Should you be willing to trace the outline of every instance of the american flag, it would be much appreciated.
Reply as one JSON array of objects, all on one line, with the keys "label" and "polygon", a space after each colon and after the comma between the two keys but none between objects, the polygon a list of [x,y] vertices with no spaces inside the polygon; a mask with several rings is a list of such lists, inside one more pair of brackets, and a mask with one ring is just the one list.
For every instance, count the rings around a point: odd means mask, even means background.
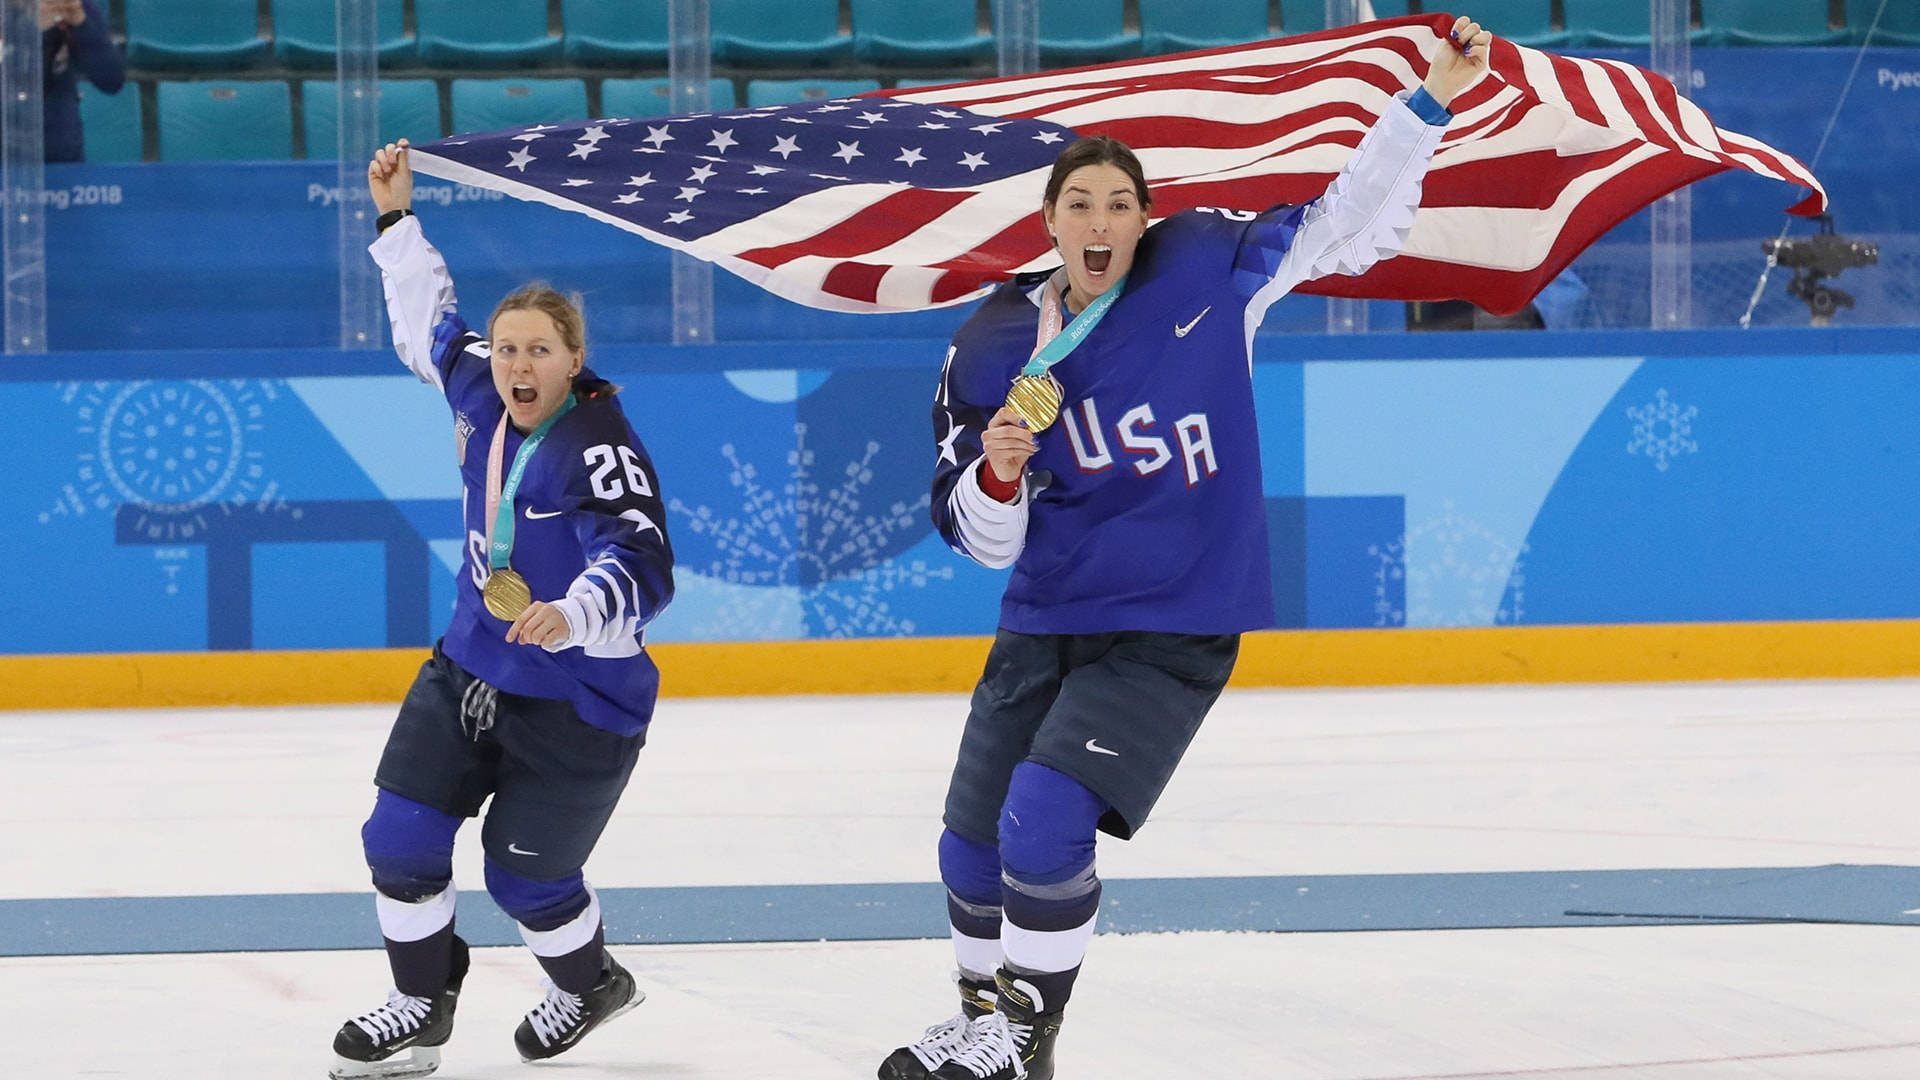
[{"label": "american flag", "polygon": [[[1254,210],[1320,195],[1397,91],[1419,84],[1452,16],[1428,15],[1372,22],[1300,37],[1117,64],[835,100],[656,119],[604,119],[460,136],[417,147],[413,163],[422,172],[574,211],[725,267],[783,297],[816,307],[861,313],[914,310],[965,302],[1015,273],[1055,265],[1038,213],[1047,173],[1057,153],[1080,134],[1108,134],[1135,148],[1147,173],[1157,218],[1200,205]],[[1801,162],[1756,140],[1720,128],[1662,77],[1624,62],[1567,58],[1497,40],[1489,76],[1454,100],[1454,120],[1435,158],[1408,248],[1361,276],[1310,281],[1301,292],[1382,299],[1469,299],[1494,312],[1517,312],[1596,237],[1680,185],[1732,168],[1812,188],[1790,212],[1809,216],[1825,209],[1826,193]]]}]

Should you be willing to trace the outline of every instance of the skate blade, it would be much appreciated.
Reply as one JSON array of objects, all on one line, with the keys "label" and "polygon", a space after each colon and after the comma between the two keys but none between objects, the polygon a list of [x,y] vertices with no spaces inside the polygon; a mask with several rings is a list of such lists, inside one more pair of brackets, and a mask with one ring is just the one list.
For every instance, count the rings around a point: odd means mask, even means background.
[{"label": "skate blade", "polygon": [[411,1047],[407,1056],[398,1055],[380,1061],[370,1062],[355,1061],[336,1054],[328,1075],[331,1080],[403,1080],[431,1075],[440,1065],[440,1047]]},{"label": "skate blade", "polygon": [[603,1024],[619,1017],[632,1010],[645,1001],[646,995],[644,991],[636,987],[632,998],[617,1010],[609,1014],[602,1022]]}]

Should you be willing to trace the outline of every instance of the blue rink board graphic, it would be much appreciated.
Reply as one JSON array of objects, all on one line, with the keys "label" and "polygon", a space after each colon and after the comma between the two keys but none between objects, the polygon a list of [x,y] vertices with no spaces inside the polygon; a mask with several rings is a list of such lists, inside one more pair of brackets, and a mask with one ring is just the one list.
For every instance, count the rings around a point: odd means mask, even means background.
[{"label": "blue rink board graphic", "polygon": [[[1254,931],[1297,932],[1488,929],[1796,921],[1920,925],[1909,905],[1920,892],[1920,867],[1831,865],[1812,867],[1137,879],[1105,880],[1100,917],[1100,932]],[[370,894],[359,893],[0,900],[0,956],[369,949],[379,941]],[[610,944],[884,940],[947,937],[943,886],[936,883],[616,888],[599,889]],[[518,928],[490,902],[474,895],[461,906],[460,934],[475,946],[519,944]]]},{"label": "blue rink board graphic", "polygon": [[[1262,338],[1253,380],[1262,422],[1261,449],[1218,447],[1221,468],[1261,468],[1268,503],[1278,627],[1371,628],[1706,621],[1910,618],[1920,615],[1920,578],[1909,567],[1920,540],[1920,424],[1920,357],[1898,333],[1777,331],[1771,333],[1410,335],[1385,342],[1317,337]],[[441,398],[384,355],[317,351],[57,355],[0,380],[0,398],[27,453],[0,471],[0,557],[18,580],[45,585],[14,593],[14,617],[0,624],[0,653],[424,646],[444,627],[469,545],[462,538],[451,420]],[[713,369],[747,352],[612,346],[597,354],[657,463],[678,563],[676,601],[649,633],[654,642],[990,634],[1004,578],[950,552],[929,525],[927,484],[936,451],[928,412],[940,342],[790,344],[752,357],[794,367]],[[58,379],[78,370],[112,376],[97,382]]]}]

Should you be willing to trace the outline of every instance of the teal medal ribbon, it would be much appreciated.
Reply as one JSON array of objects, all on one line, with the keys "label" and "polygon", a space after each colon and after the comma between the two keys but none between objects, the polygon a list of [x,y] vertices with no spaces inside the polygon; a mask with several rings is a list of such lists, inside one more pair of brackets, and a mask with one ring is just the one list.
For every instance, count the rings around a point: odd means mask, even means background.
[{"label": "teal medal ribbon", "polygon": [[[1126,284],[1127,276],[1123,274],[1112,286],[1086,306],[1078,316],[1034,354],[1021,371],[1024,376],[1044,376],[1050,368],[1062,360],[1089,335],[1118,299]],[[1054,303],[1061,303],[1052,296],[1049,285],[1049,300]]]},{"label": "teal medal ribbon", "polygon": [[[532,456],[557,421],[575,407],[577,399],[571,392],[562,405],[526,437],[497,496],[489,545],[489,566],[495,573],[508,567],[515,536],[514,503],[516,493]],[[503,414],[500,430],[496,436],[496,445],[503,445],[507,420]],[[489,503],[495,503],[495,498],[489,498]]]},{"label": "teal medal ribbon", "polygon": [[1123,274],[1111,287],[1097,297],[1063,330],[1061,310],[1064,305],[1051,280],[1045,286],[1037,336],[1039,344],[1008,392],[1006,407],[1017,413],[1030,431],[1043,431],[1056,420],[1064,400],[1064,389],[1049,369],[1067,357],[1095,328],[1116,301],[1125,287],[1127,275]]}]

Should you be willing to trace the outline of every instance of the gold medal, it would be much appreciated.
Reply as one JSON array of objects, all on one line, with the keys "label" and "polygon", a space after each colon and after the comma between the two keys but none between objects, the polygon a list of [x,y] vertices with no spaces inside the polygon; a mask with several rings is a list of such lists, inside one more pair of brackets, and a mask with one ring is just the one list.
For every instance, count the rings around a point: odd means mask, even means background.
[{"label": "gold medal", "polygon": [[510,569],[502,568],[492,572],[486,580],[482,592],[484,604],[489,612],[503,621],[512,622],[531,604],[531,594],[529,585],[518,573]]},{"label": "gold medal", "polygon": [[1046,429],[1057,419],[1063,399],[1063,387],[1051,374],[1021,375],[1015,379],[1007,397],[1006,406],[1014,411],[1024,420],[1031,431],[1037,432]]}]

